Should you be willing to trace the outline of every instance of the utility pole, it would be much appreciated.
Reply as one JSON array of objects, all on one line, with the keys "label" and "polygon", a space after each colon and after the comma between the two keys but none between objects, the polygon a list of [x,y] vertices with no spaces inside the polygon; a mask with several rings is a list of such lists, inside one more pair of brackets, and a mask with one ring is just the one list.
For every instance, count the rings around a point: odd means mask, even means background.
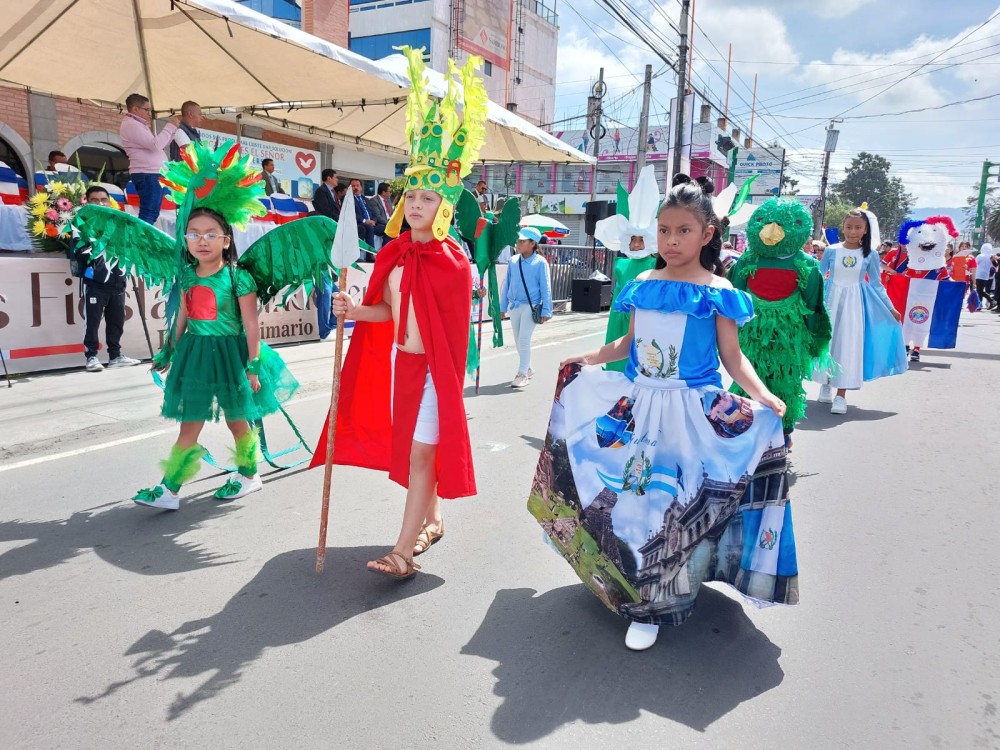
[{"label": "utility pole", "polygon": [[985,218],[985,201],[987,193],[987,183],[990,176],[990,169],[996,166],[1000,166],[1000,163],[984,161],[980,186],[975,222],[975,226],[973,232],[973,245],[978,248],[982,244],[983,234],[982,229]]},{"label": "utility pole", "polygon": [[[595,160],[592,167],[590,199],[588,205],[594,203],[596,196],[596,184],[598,169],[598,162],[600,154],[600,141],[605,132],[602,122],[602,100],[606,93],[607,88],[604,82],[604,67],[599,70],[599,78],[592,88],[592,94],[588,100],[588,123],[590,127],[590,134],[593,140],[593,155]],[[591,246],[596,246],[596,239],[591,235]]]},{"label": "utility pole", "polygon": [[644,168],[646,160],[648,145],[648,124],[651,93],[652,65],[647,64],[645,68],[644,88],[638,136],[636,167],[636,176]]},{"label": "utility pole", "polygon": [[673,119],[676,125],[676,131],[674,135],[674,150],[672,164],[672,172],[667,181],[669,190],[670,178],[681,171],[681,151],[683,142],[684,122],[684,104],[686,96],[687,83],[686,68],[685,62],[688,57],[688,31],[691,0],[682,0],[682,5],[679,29],[680,37],[677,68],[678,76],[677,103],[677,111]]},{"label": "utility pole", "polygon": [[832,153],[836,150],[837,143],[839,136],[839,131],[834,128],[834,124],[843,120],[831,120],[827,130],[823,171],[822,175],[820,199],[816,208],[816,214],[814,218],[814,239],[821,239],[823,234],[823,223],[825,216],[826,195],[828,186],[829,168]]}]

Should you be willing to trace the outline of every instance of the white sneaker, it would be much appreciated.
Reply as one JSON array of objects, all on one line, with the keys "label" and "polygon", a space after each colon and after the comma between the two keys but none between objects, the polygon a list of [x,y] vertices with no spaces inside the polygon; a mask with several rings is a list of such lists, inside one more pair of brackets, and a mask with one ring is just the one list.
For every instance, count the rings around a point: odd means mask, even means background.
[{"label": "white sneaker", "polygon": [[95,356],[87,358],[85,367],[86,371],[91,372],[98,372],[103,371],[104,367],[99,361],[97,357]]},{"label": "white sneaker", "polygon": [[218,500],[233,500],[241,498],[251,493],[262,489],[262,482],[258,474],[251,478],[247,478],[237,471],[229,473],[226,483],[215,492],[213,497]]},{"label": "white sneaker", "polygon": [[526,376],[529,381],[533,378],[534,373],[532,369],[530,367],[527,372],[527,376]]},{"label": "white sneaker", "polygon": [[146,507],[167,510],[179,510],[179,495],[172,492],[163,484],[159,484],[154,487],[141,489],[131,500],[138,505]]},{"label": "white sneaker", "polygon": [[833,414],[846,414],[847,406],[846,398],[841,396],[837,396],[833,399],[830,411]]},{"label": "white sneaker", "polygon": [[120,355],[113,359],[109,360],[107,367],[109,368],[128,367],[135,366],[140,364],[140,360],[123,355]]},{"label": "white sneaker", "polygon": [[511,388],[524,388],[528,384],[529,380],[528,376],[522,373],[517,373],[517,374],[511,384]]},{"label": "white sneaker", "polygon": [[831,385],[825,384],[821,386],[818,403],[832,403],[834,399],[834,391]]},{"label": "white sneaker", "polygon": [[635,651],[642,651],[651,648],[655,643],[657,638],[659,625],[641,623],[633,621],[630,625],[627,632],[625,642],[628,649]]}]

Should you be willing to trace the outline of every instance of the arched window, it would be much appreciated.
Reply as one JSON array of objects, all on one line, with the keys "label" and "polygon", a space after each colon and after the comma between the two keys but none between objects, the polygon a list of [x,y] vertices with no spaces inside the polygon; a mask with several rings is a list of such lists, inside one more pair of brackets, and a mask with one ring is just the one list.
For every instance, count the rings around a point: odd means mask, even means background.
[{"label": "arched window", "polygon": [[29,176],[25,166],[18,153],[6,140],[0,137],[0,160],[8,165],[17,174],[22,177],[28,178]]},{"label": "arched window", "polygon": [[67,157],[67,162],[75,167],[78,158],[82,170],[91,181],[96,180],[100,174],[100,181],[114,184],[124,188],[129,179],[128,168],[128,159],[124,151],[118,146],[102,142],[97,142],[82,146]]}]

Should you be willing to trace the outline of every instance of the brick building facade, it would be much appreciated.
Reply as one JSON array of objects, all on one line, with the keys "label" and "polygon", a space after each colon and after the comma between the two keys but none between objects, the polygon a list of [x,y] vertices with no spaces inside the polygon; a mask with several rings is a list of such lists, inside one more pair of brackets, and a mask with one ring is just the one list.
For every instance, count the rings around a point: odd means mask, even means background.
[{"label": "brick building facade", "polygon": [[[83,101],[31,92],[18,88],[0,86],[0,159],[30,181],[33,173],[44,166],[51,150],[62,150],[73,164],[78,154],[86,171],[95,171],[103,164],[108,181],[117,182],[126,176],[127,161],[120,147],[119,130],[123,114],[114,108],[100,107]],[[303,30],[343,47],[348,47],[349,0],[300,0]],[[325,144],[286,132],[271,131],[246,125],[242,130],[245,136],[281,144],[320,151],[324,168],[334,161],[332,148]],[[235,122],[205,119],[202,128],[236,134]]]}]

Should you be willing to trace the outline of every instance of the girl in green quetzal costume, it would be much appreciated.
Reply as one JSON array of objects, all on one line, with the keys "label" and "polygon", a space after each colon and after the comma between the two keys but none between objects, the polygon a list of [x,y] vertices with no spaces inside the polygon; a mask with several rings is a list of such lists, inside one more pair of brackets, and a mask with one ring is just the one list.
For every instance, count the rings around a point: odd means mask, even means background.
[{"label": "girl in green quetzal costume", "polygon": [[[739,330],[739,339],[742,350],[766,386],[787,404],[783,425],[786,438],[805,414],[806,400],[803,380],[809,379],[816,363],[828,363],[831,324],[823,299],[823,281],[818,261],[803,252],[802,247],[812,234],[813,222],[807,209],[796,199],[769,199],[753,212],[746,227],[748,248],[729,272],[729,279],[735,288],[748,292],[752,299],[756,316]],[[747,396],[735,383],[730,390],[740,395]]]},{"label": "girl in green quetzal costume", "polygon": [[[654,268],[657,255],[656,225],[661,196],[655,177],[653,165],[648,165],[640,172],[632,192],[627,194],[622,185],[618,183],[617,215],[598,221],[595,230],[595,238],[611,251],[622,254],[614,263],[612,309],[620,291],[640,274]],[[629,332],[631,313],[611,312],[608,319],[606,338],[607,343],[617,340]],[[624,372],[627,360],[607,363],[605,369]]]},{"label": "girl in green quetzal costume", "polygon": [[251,155],[241,157],[237,145],[228,141],[215,150],[195,141],[182,151],[183,161],[166,163],[160,178],[178,209],[175,238],[123,212],[95,205],[82,207],[73,221],[81,236],[92,242],[92,252],[110,264],[144,277],[148,285],[163,285],[169,292],[167,299],[167,335],[165,345],[153,361],[155,371],[170,370],[164,390],[163,416],[181,423],[180,434],[167,459],[162,462],[163,480],[154,487],[141,490],[131,499],[144,507],[177,510],[181,485],[194,477],[206,452],[197,441],[204,423],[224,416],[235,442],[233,457],[237,468],[214,494],[218,500],[236,499],[262,487],[257,471],[258,435],[250,424],[279,410],[299,386],[277,353],[260,341],[256,307],[308,281],[319,285],[331,279],[330,252],[337,225],[327,217],[310,217],[277,227],[255,242],[238,259],[231,229],[267,212],[259,199],[264,193],[259,170],[251,166]]}]

